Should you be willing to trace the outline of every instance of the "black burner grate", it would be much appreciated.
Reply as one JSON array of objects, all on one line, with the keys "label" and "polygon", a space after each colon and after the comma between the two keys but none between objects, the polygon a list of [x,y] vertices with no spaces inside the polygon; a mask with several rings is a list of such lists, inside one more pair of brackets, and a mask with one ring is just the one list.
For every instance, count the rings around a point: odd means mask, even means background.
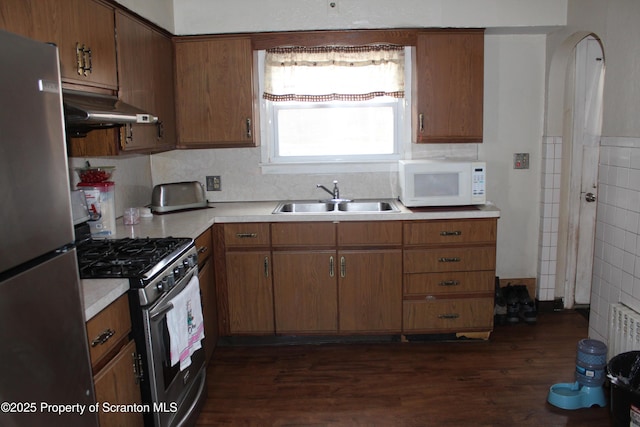
[{"label": "black burner grate", "polygon": [[82,278],[139,278],[177,250],[191,243],[191,239],[168,237],[164,238],[134,238],[95,240],[91,240],[80,243],[77,248],[80,276]]}]

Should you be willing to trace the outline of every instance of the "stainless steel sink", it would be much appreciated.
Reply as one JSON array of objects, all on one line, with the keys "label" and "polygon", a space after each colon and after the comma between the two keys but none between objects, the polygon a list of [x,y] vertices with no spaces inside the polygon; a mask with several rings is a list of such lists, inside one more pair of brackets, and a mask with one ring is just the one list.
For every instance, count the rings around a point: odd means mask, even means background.
[{"label": "stainless steel sink", "polygon": [[289,201],[279,203],[272,213],[276,214],[308,214],[331,213],[335,214],[346,213],[375,213],[398,212],[400,211],[394,201],[372,201],[352,201],[337,203],[330,203],[323,201]]},{"label": "stainless steel sink", "polygon": [[284,203],[280,203],[276,208],[273,213],[316,213],[331,212],[335,211],[336,204],[332,203],[314,202],[288,202]]},{"label": "stainless steel sink", "polygon": [[344,203],[338,204],[338,210],[344,212],[389,212],[400,211],[395,205],[390,202],[358,202],[354,202]]}]

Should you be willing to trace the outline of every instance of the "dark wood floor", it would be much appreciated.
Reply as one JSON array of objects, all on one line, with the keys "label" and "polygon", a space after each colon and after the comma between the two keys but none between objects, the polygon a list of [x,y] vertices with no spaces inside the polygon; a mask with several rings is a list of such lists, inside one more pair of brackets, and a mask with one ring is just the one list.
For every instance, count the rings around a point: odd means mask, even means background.
[{"label": "dark wood floor", "polygon": [[199,426],[534,426],[609,426],[609,407],[562,410],[546,402],[549,386],[559,382],[573,382],[577,342],[587,336],[588,321],[575,311],[557,313],[540,313],[537,325],[497,326],[489,341],[430,343],[332,344],[293,346],[218,347],[208,371],[208,398],[198,421]]}]

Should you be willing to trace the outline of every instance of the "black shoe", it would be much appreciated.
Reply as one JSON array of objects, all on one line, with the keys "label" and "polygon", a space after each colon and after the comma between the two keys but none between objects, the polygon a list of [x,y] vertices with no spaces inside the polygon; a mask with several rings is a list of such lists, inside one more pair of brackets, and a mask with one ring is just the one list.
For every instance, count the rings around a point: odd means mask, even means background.
[{"label": "black shoe", "polygon": [[530,297],[526,285],[517,285],[519,286],[514,286],[515,292],[519,300],[519,317],[525,322],[529,324],[533,324],[537,322],[537,310],[534,301]]},{"label": "black shoe", "polygon": [[516,289],[509,283],[504,289],[504,296],[506,300],[507,308],[507,322],[511,324],[518,323],[520,320],[519,311],[520,313],[520,301],[517,294]]},{"label": "black shoe", "polygon": [[494,324],[499,325],[505,325],[507,322],[507,305],[505,297],[502,289],[499,284],[499,280],[496,276],[495,286],[494,311]]}]

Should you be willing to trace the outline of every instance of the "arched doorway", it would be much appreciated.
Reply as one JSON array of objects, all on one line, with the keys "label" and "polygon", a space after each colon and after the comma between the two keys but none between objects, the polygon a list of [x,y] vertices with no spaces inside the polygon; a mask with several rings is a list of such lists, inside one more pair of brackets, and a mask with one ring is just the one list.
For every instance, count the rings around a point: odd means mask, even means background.
[{"label": "arched doorway", "polygon": [[602,112],[602,92],[604,73],[604,55],[600,41],[593,33],[575,34],[566,40],[554,56],[550,69],[547,126],[547,135],[560,135],[561,155],[556,161],[556,168],[560,165],[559,183],[556,200],[557,228],[556,262],[554,280],[555,297],[562,299],[564,308],[572,308],[576,306],[588,306],[590,302],[597,201],[597,181]]}]

